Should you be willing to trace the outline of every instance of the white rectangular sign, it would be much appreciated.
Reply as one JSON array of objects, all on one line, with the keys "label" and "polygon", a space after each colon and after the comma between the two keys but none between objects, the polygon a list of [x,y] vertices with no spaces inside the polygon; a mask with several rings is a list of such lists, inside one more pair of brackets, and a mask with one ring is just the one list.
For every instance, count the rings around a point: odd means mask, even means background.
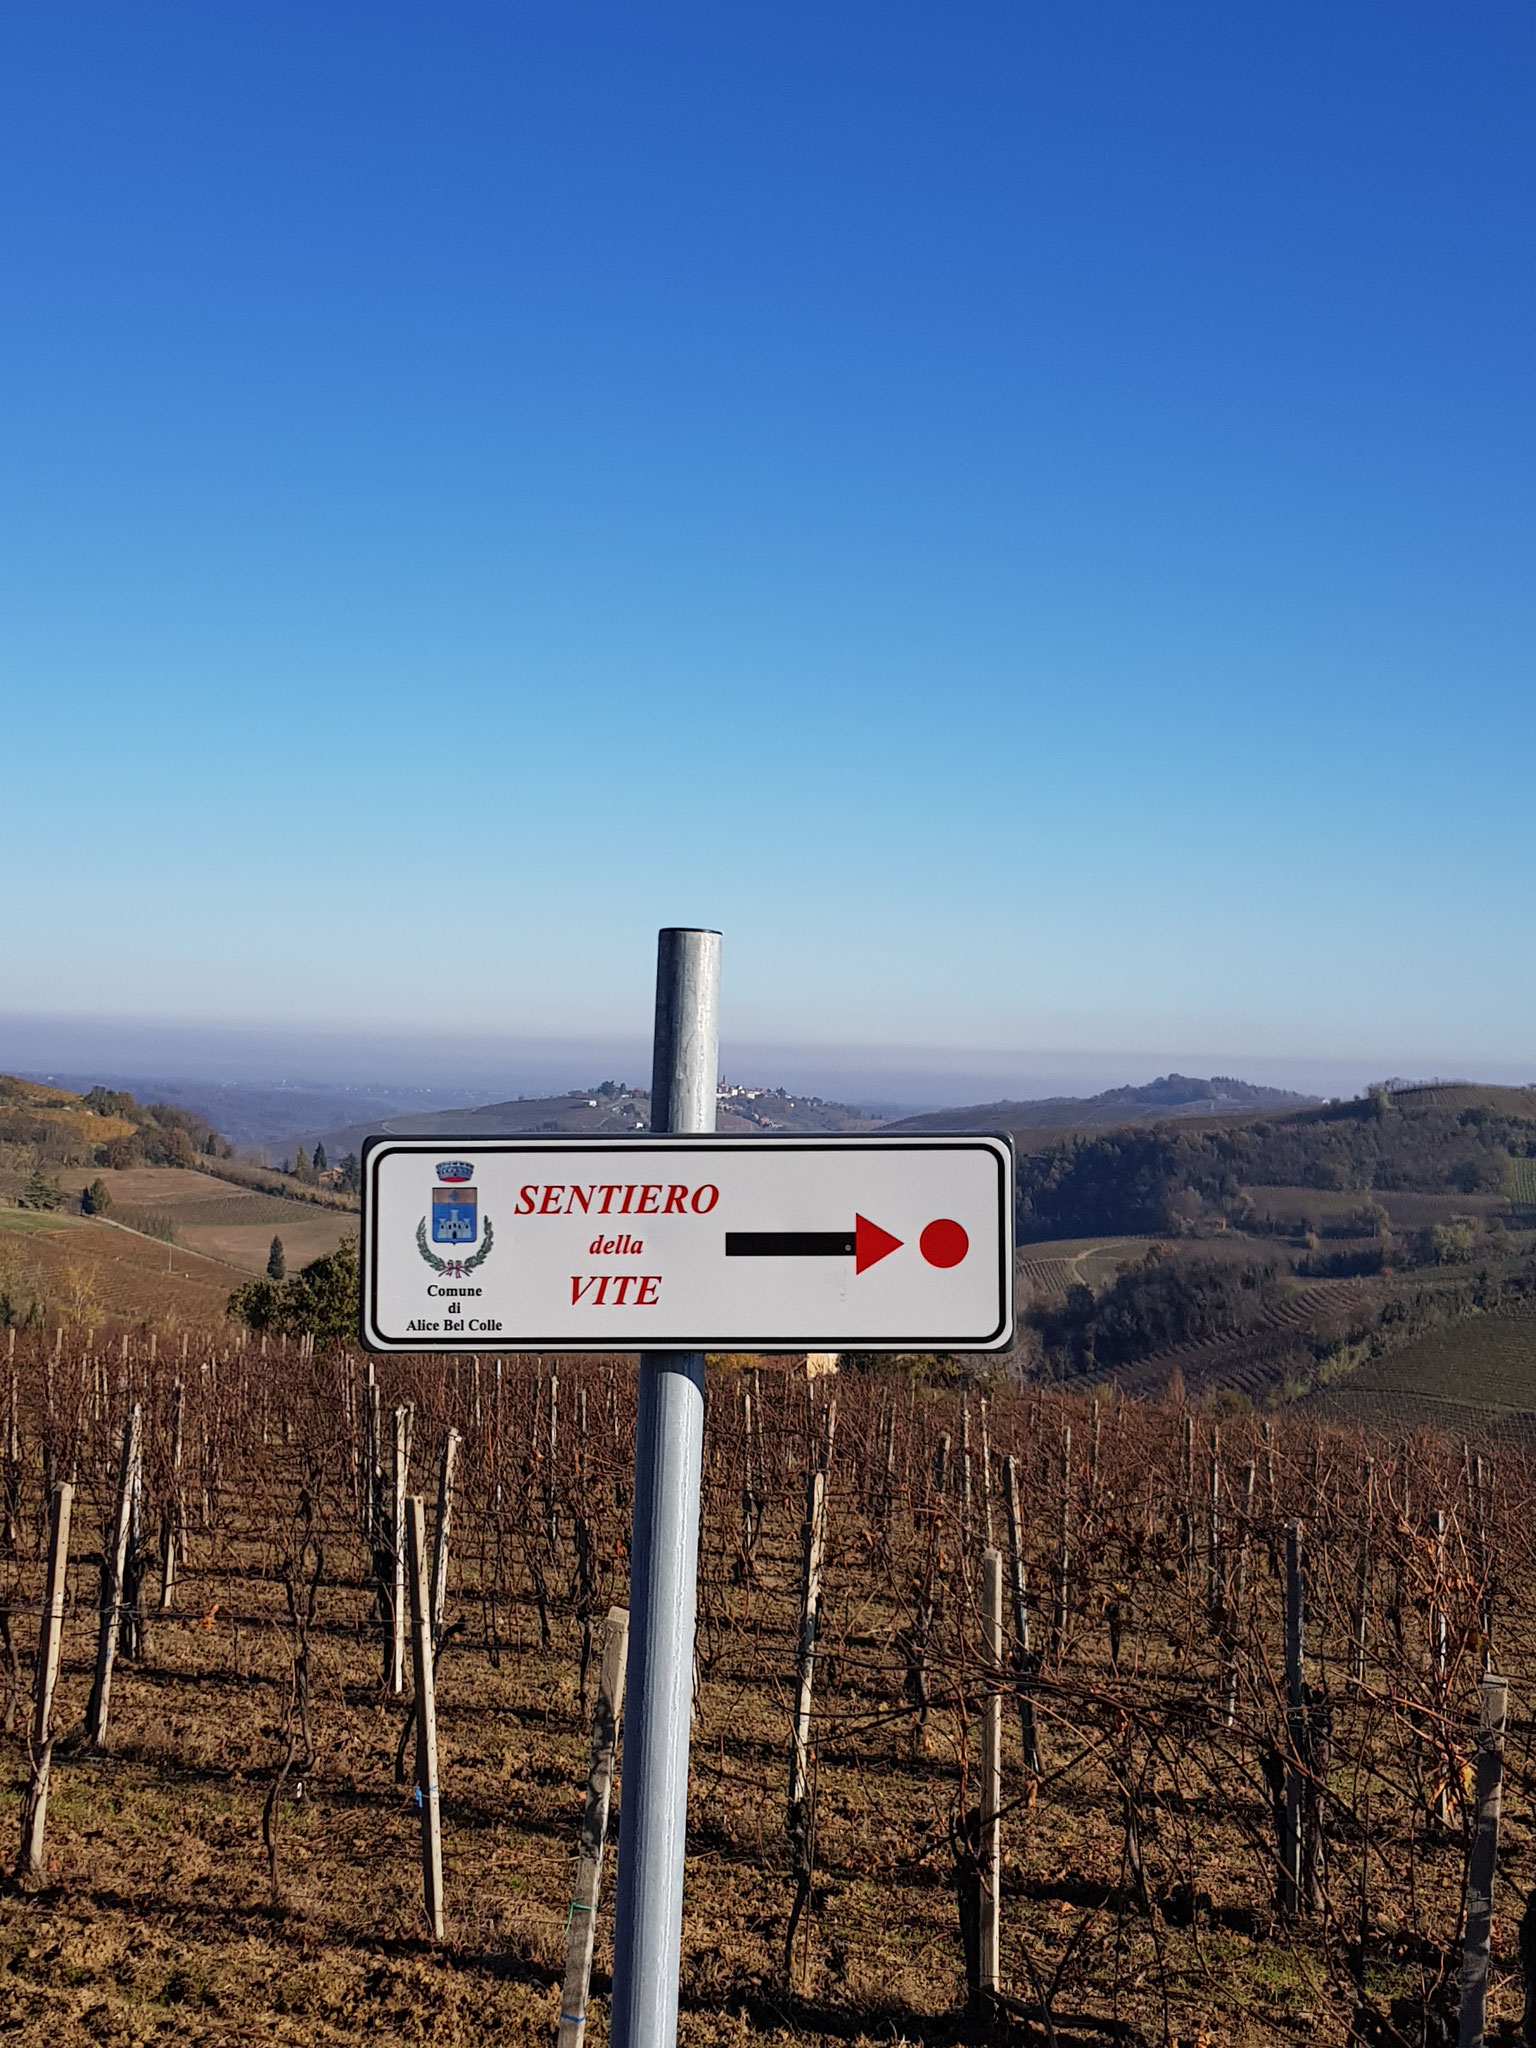
[{"label": "white rectangular sign", "polygon": [[541,1137],[368,1139],[363,1151],[362,1342],[377,1351],[983,1350],[1007,1348],[1013,1337],[1013,1151],[1005,1137]]}]

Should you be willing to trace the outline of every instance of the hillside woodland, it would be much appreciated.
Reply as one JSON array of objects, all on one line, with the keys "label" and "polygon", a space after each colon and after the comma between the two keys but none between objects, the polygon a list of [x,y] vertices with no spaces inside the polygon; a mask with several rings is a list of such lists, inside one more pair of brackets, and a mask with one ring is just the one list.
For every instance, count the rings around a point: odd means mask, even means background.
[{"label": "hillside woodland", "polygon": [[121,1169],[136,1165],[192,1167],[203,1158],[228,1159],[233,1150],[200,1114],[166,1102],[142,1105],[129,1093],[97,1087],[83,1095],[0,1075],[0,1158],[15,1148],[32,1154],[31,1166],[101,1165]]},{"label": "hillside woodland", "polygon": [[[1407,1091],[1394,1094],[1381,1087],[1359,1101],[1329,1105],[1276,1120],[1261,1119],[1206,1129],[1169,1126],[1068,1138],[1020,1157],[1019,1216],[1021,1240],[1175,1231],[1211,1217],[1251,1229],[1257,1214],[1248,1190],[1256,1186],[1300,1187],[1324,1191],[1495,1194],[1508,1192],[1516,1181],[1514,1162],[1536,1159],[1536,1090],[1471,1091]],[[1498,1105],[1490,1096],[1525,1097],[1520,1108]]]},{"label": "hillside woodland", "polygon": [[[1027,1366],[1050,1377],[1115,1376],[1152,1359],[1183,1371],[1180,1348],[1192,1348],[1202,1376],[1259,1391],[1301,1391],[1459,1317],[1511,1311],[1535,1296],[1536,1090],[1382,1088],[1355,1102],[1316,1106],[1284,1117],[1071,1134],[1042,1147],[1020,1146],[1017,1219],[1026,1272],[1038,1277],[1024,1308]],[[1127,1254],[1093,1286],[1076,1263],[1028,1258],[1034,1247],[1120,1239]],[[1246,1371],[1263,1354],[1265,1371]]]}]

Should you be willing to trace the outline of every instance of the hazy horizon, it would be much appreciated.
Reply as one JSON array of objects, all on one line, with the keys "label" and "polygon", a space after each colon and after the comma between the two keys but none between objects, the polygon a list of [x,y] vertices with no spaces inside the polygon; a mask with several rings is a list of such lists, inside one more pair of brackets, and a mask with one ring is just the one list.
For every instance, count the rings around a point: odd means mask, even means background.
[{"label": "hazy horizon", "polygon": [[[455,1107],[589,1086],[606,1079],[649,1085],[650,1043],[638,1034],[557,1038],[215,1026],[161,1020],[31,1016],[0,1013],[0,1070],[33,1077],[124,1086],[133,1081],[231,1086],[422,1092],[451,1098]],[[842,1044],[727,1038],[722,1043],[721,1078],[902,1111],[1094,1094],[1175,1072],[1204,1078],[1219,1075],[1317,1096],[1350,1096],[1381,1079],[1452,1077],[1523,1084],[1536,1078],[1536,1060],[1492,1062],[1408,1054],[1362,1059],[1191,1047],[1025,1050]]]}]

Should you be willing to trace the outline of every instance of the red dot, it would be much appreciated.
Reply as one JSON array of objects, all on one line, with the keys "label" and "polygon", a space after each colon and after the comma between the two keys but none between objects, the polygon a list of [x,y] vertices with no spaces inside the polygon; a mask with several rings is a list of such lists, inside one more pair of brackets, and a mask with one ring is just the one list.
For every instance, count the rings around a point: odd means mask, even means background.
[{"label": "red dot", "polygon": [[931,1265],[938,1268],[950,1268],[960,1263],[966,1256],[969,1248],[968,1234],[959,1223],[950,1219],[938,1219],[927,1225],[921,1233],[919,1247],[923,1257]]}]

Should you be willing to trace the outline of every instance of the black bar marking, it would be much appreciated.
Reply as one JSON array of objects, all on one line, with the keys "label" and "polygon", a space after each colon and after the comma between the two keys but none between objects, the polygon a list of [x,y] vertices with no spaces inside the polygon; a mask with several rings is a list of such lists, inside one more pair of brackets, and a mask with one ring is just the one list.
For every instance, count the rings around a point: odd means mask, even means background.
[{"label": "black bar marking", "polygon": [[854,1257],[856,1250],[855,1232],[776,1231],[772,1232],[727,1232],[725,1236],[725,1256],[730,1257]]}]

